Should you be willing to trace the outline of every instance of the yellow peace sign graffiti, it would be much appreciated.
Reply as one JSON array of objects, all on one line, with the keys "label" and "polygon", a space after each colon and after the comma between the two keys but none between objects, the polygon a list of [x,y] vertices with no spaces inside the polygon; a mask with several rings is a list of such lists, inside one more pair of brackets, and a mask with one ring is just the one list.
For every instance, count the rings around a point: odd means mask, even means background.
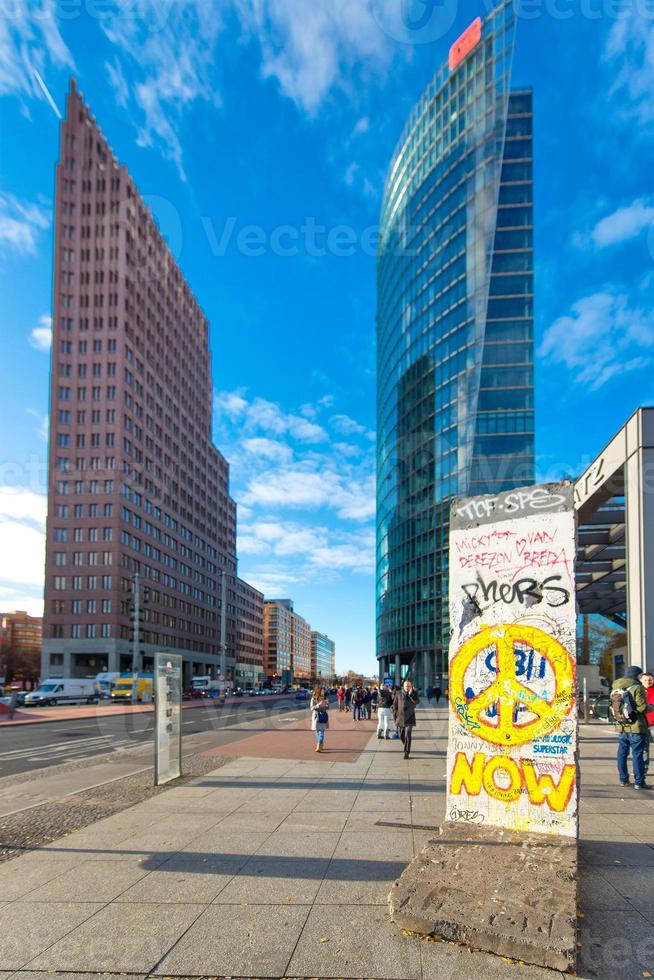
[{"label": "yellow peace sign graffiti", "polygon": [[[486,741],[499,745],[520,745],[534,740],[554,730],[571,711],[574,699],[574,663],[568,651],[555,639],[537,627],[514,624],[485,628],[463,643],[450,665],[450,697],[453,708],[468,731]],[[542,699],[516,678],[516,645],[537,651],[550,662],[555,678],[555,689],[551,700]],[[465,693],[465,673],[478,654],[495,649],[498,678],[479,695],[468,700]],[[530,720],[520,724],[515,719],[517,706],[525,706]],[[485,712],[492,705],[497,705],[496,724],[491,723]]]}]

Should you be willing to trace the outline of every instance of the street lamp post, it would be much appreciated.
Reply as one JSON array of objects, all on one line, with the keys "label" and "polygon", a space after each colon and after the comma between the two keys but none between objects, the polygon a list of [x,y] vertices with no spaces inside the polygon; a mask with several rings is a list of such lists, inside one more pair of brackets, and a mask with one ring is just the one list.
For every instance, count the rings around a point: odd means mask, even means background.
[{"label": "street lamp post", "polygon": [[133,610],[134,622],[132,656],[132,704],[138,703],[138,673],[140,654],[140,631],[141,627],[140,620],[140,602],[141,598],[140,591],[140,573],[135,573],[133,577]]}]

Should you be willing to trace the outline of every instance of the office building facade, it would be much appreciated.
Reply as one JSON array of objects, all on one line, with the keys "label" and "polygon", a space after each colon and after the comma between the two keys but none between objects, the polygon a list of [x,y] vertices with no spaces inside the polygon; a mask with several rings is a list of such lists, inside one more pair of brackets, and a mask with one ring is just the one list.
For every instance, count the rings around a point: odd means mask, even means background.
[{"label": "office building facade", "polygon": [[311,641],[311,625],[295,612],[293,601],[289,599],[273,599],[264,601],[264,660],[266,676],[271,683],[281,683],[283,677],[291,672],[294,681],[309,681],[312,676]]},{"label": "office building facade", "polygon": [[450,503],[454,497],[494,492],[534,482],[532,128],[532,92],[510,90],[515,24],[514,6],[506,1],[483,19],[478,18],[451,48],[450,55],[413,110],[391,162],[382,208],[378,274],[377,532],[377,651],[380,673],[400,679],[410,673],[422,688],[447,672],[448,620],[448,527]]},{"label": "office building facade", "polygon": [[[102,670],[132,670],[135,637],[139,642],[137,669],[150,669],[156,650],[182,654],[186,681],[195,673],[214,673],[220,661],[221,616],[226,615],[228,665],[236,671],[236,636],[241,607],[254,599],[238,582],[236,559],[236,506],[229,493],[229,465],[212,442],[212,388],[208,323],[125,166],[119,164],[73,81],[60,131],[60,156],[56,171],[52,361],[51,366],[49,476],[42,676],[92,676]],[[232,623],[222,605],[222,574],[232,606]],[[141,620],[134,622],[137,593]]]},{"label": "office building facade", "polygon": [[335,675],[335,643],[325,634],[315,631],[311,631],[311,665],[312,677],[318,681],[322,680],[330,682]]}]

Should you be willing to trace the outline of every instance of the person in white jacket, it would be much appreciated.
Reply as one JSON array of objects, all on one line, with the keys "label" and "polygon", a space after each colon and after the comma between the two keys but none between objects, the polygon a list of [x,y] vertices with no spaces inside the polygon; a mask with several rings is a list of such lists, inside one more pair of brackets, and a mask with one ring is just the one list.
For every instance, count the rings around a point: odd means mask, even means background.
[{"label": "person in white jacket", "polygon": [[393,702],[393,695],[388,686],[384,685],[379,690],[377,702],[377,710],[378,718],[377,735],[378,739],[390,739],[391,710]]},{"label": "person in white jacket", "polygon": [[329,702],[324,688],[318,686],[314,688],[310,706],[312,717],[311,728],[316,734],[316,752],[320,752],[324,751],[324,734],[329,726]]}]

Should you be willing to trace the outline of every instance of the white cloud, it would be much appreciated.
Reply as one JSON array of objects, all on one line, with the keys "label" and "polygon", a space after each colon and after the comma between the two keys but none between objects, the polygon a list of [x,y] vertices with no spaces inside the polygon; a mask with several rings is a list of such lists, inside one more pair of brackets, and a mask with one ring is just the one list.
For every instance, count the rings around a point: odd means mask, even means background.
[{"label": "white cloud", "polygon": [[611,94],[614,98],[615,111],[624,117],[635,119],[643,126],[649,128],[654,124],[654,25],[650,19],[631,14],[616,19],[609,31],[603,53],[603,59],[610,69],[613,79]]},{"label": "white cloud", "polygon": [[366,431],[365,427],[348,416],[342,414],[331,416],[330,422],[337,431],[344,435],[361,434]]},{"label": "white cloud", "polygon": [[0,250],[7,252],[12,251],[22,254],[32,254],[36,252],[39,232],[49,227],[50,221],[50,213],[43,205],[23,201],[11,194],[0,192]]},{"label": "white cloud", "polygon": [[282,442],[262,437],[257,438],[247,438],[242,441],[242,446],[246,453],[259,459],[268,460],[282,463],[290,462],[293,454],[291,448]]},{"label": "white cloud", "polygon": [[241,498],[247,506],[256,506],[304,509],[326,508],[334,511],[341,519],[366,520],[374,516],[375,506],[374,481],[372,473],[355,472],[354,468],[341,465],[337,467],[327,458],[322,466],[317,462],[301,463],[261,472],[251,478]]},{"label": "white cloud", "polygon": [[575,383],[585,384],[592,390],[598,389],[615,376],[642,368],[651,362],[651,348],[654,343],[654,314],[631,306],[627,295],[606,290],[585,297],[573,304],[571,313],[557,319],[545,332],[539,353],[553,363],[562,364],[575,373]]},{"label": "white cloud", "polygon": [[49,415],[43,415],[39,412],[33,409],[28,409],[26,413],[38,420],[38,426],[35,430],[38,436],[42,441],[47,442],[49,434]]},{"label": "white cloud", "polygon": [[315,115],[323,102],[335,88],[354,90],[351,83],[352,74],[364,63],[381,71],[387,67],[393,55],[393,48],[389,37],[382,31],[372,15],[369,4],[350,0],[314,0],[308,4],[305,0],[235,0],[244,24],[248,25],[258,37],[262,53],[262,73],[264,77],[276,79],[282,92],[310,115]]},{"label": "white cloud", "polygon": [[276,570],[282,568],[280,559],[290,558],[294,575],[301,572],[303,579],[312,578],[322,571],[369,574],[373,572],[375,544],[373,529],[346,531],[340,528],[330,529],[325,526],[304,525],[296,522],[262,520],[248,527],[238,542],[239,552],[248,555],[264,556],[270,561],[274,561]]},{"label": "white cloud", "polygon": [[246,434],[263,433],[270,435],[281,436],[287,435],[303,443],[319,443],[328,441],[328,436],[324,428],[306,417],[307,405],[303,405],[304,415],[284,412],[278,404],[256,396],[252,401],[248,401],[242,388],[231,392],[219,392],[214,402],[218,415],[224,415],[231,423],[238,422]]},{"label": "white cloud", "polygon": [[[213,75],[217,43],[223,28],[221,4],[195,0],[171,0],[167,3],[151,4],[144,0],[137,0],[136,8],[125,12],[120,5],[101,18],[101,26],[116,48],[114,61],[105,63],[111,83],[116,87],[119,100],[126,104],[129,95],[135,104],[135,112],[139,118],[137,142],[142,146],[157,146],[176,166],[181,178],[185,179],[179,124],[184,111],[200,100],[219,106],[220,100]],[[139,79],[129,88],[125,82],[125,63],[129,64],[130,73]]]},{"label": "white cloud", "polygon": [[47,501],[45,496],[23,488],[0,486],[0,601],[6,611],[12,608],[22,609],[41,615],[45,552],[45,525]]},{"label": "white cloud", "polygon": [[40,351],[49,351],[52,343],[52,317],[48,314],[43,314],[39,319],[39,325],[33,328],[29,337],[29,344]]},{"label": "white cloud", "polygon": [[640,233],[654,224],[654,206],[645,199],[637,199],[632,204],[618,209],[598,221],[591,232],[591,238],[594,244],[600,248],[620,243],[637,237]]},{"label": "white cloud", "polygon": [[64,42],[58,27],[55,0],[41,0],[37,5],[25,1],[5,4],[0,19],[0,94],[16,94],[32,98],[47,99],[47,95],[38,83],[35,70],[45,79],[49,68],[75,67],[72,55]]}]

